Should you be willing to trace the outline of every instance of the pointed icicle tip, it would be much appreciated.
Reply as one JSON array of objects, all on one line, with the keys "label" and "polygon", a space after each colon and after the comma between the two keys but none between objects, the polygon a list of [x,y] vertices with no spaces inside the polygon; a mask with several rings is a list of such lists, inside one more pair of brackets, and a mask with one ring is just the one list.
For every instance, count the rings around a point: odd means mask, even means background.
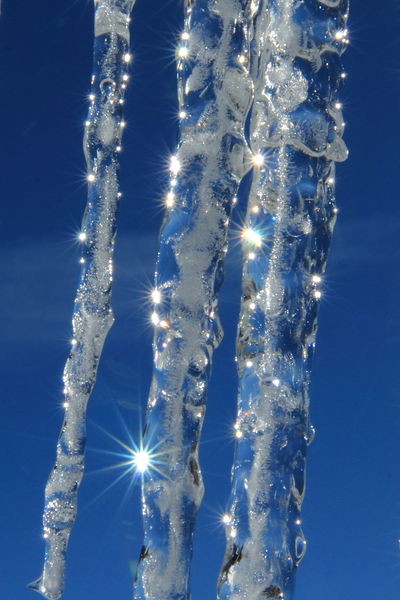
[{"label": "pointed icicle tip", "polygon": [[39,578],[27,584],[27,588],[36,592],[40,594],[48,600],[58,600],[62,597],[62,592],[56,591],[57,592],[52,592],[46,589],[42,582],[42,575]]}]

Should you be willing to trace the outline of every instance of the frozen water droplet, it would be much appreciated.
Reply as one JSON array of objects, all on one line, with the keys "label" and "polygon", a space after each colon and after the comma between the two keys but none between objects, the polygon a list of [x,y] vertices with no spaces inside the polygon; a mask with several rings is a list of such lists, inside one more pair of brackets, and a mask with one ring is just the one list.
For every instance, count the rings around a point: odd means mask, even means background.
[{"label": "frozen water droplet", "polygon": [[316,431],[313,425],[309,425],[307,433],[305,436],[305,438],[308,446],[309,445],[313,442],[313,441],[315,437]]},{"label": "frozen water droplet", "polygon": [[301,536],[297,536],[295,540],[295,555],[297,559],[297,565],[298,565],[304,556],[306,549],[306,540]]}]

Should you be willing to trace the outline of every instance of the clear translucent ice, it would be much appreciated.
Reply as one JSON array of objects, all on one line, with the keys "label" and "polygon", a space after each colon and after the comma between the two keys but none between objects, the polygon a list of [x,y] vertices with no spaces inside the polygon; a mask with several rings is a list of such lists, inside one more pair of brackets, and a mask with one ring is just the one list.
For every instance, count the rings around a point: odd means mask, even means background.
[{"label": "clear translucent ice", "polygon": [[43,530],[46,546],[43,573],[30,587],[50,600],[56,600],[62,596],[64,584],[65,557],[69,536],[76,517],[78,488],[83,474],[85,439],[85,411],[95,382],[97,367],[105,338],[113,322],[111,306],[112,261],[118,193],[118,155],[123,127],[122,108],[129,61],[129,16],[135,0],[95,0],[95,26],[94,65],[88,118],[85,126],[84,147],[88,173],[88,200],[79,238],[83,247],[81,276],[74,307],[73,320],[73,336],[71,350],[64,369],[64,400],[65,416],[57,447],[56,462],[46,485]]},{"label": "clear translucent ice", "polygon": [[225,516],[227,544],[218,590],[220,600],[290,599],[293,587],[294,573],[305,552],[305,541],[301,527],[300,510],[304,492],[306,449],[313,436],[308,415],[310,372],[315,343],[318,305],[322,294],[322,280],[336,214],[334,198],[334,161],[345,160],[347,152],[342,140],[343,122],[338,94],[343,78],[340,56],[347,42],[345,26],[348,8],[347,0],[260,0],[251,2],[248,33],[249,45],[248,69],[254,85],[254,103],[249,116],[249,144],[258,161],[254,168],[243,237],[243,291],[237,345],[239,388],[235,459],[232,472],[232,488],[229,507]]},{"label": "clear translucent ice", "polygon": [[235,0],[191,0],[186,3],[185,28],[177,50],[181,128],[181,138],[175,157],[171,159],[171,186],[165,199],[168,211],[161,233],[155,280],[153,323],[155,327],[153,380],[150,393],[144,445],[152,463],[143,480],[144,541],[134,588],[134,600],[185,600],[189,598],[189,575],[195,517],[203,495],[203,485],[198,459],[198,443],[202,425],[213,350],[221,339],[221,328],[218,320],[216,295],[222,283],[229,219],[232,203],[244,170],[244,121],[250,104],[251,90],[246,73],[237,59],[244,47],[243,9],[246,3]]}]

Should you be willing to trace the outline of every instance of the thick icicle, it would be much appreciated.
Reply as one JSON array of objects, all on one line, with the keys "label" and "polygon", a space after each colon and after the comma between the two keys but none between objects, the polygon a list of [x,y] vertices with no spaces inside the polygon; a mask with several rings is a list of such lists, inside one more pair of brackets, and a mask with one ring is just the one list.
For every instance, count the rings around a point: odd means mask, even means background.
[{"label": "thick icicle", "polygon": [[295,571],[305,551],[305,541],[301,527],[300,509],[304,492],[306,448],[313,436],[308,415],[308,394],[317,323],[317,312],[328,251],[336,214],[334,195],[334,162],[344,160],[348,154],[342,140],[343,122],[338,93],[343,77],[340,56],[347,42],[346,24],[348,0],[260,0],[252,3],[249,35],[252,39],[249,69],[254,82],[255,100],[250,117],[250,147],[256,158],[243,237],[244,268],[242,301],[237,346],[239,381],[238,415],[235,430],[237,438],[230,505],[226,517],[227,548],[219,583],[219,599],[232,600],[290,599]]},{"label": "thick icicle", "polygon": [[43,529],[46,546],[44,567],[41,577],[29,586],[47,598],[53,600],[60,598],[63,592],[66,548],[77,511],[77,495],[84,468],[85,426],[86,406],[94,385],[98,363],[105,338],[113,321],[111,306],[112,261],[118,193],[118,155],[123,127],[122,108],[129,61],[129,16],[135,0],[95,0],[94,72],[91,86],[89,114],[85,129],[84,148],[88,172],[88,201],[79,238],[83,246],[81,276],[74,307],[72,348],[64,369],[65,416],[57,447],[56,461],[46,487]]},{"label": "thick icicle", "polygon": [[203,495],[203,487],[198,458],[198,443],[204,414],[207,389],[213,350],[220,341],[221,329],[217,315],[217,293],[222,283],[228,224],[233,200],[243,173],[246,151],[243,130],[252,92],[241,63],[245,37],[242,17],[245,0],[188,0],[186,4],[185,27],[177,50],[180,106],[181,138],[176,155],[171,160],[171,182],[165,200],[168,211],[161,233],[155,280],[153,323],[155,327],[153,380],[150,392],[144,446],[150,460],[150,467],[144,476],[143,490],[144,540],[134,588],[134,599],[142,600],[186,600],[189,596],[189,575],[195,517]]}]

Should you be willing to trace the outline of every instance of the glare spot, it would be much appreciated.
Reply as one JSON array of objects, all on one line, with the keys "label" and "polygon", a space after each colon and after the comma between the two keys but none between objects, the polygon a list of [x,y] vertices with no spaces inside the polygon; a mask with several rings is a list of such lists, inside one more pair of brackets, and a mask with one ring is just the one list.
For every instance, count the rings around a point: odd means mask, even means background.
[{"label": "glare spot", "polygon": [[322,279],[319,275],[313,275],[312,278],[312,282],[315,283],[319,283],[323,280]]},{"label": "glare spot", "polygon": [[254,155],[252,161],[255,166],[260,167],[264,164],[264,158],[262,154],[261,153],[257,153],[259,154]]},{"label": "glare spot", "polygon": [[242,238],[248,242],[253,244],[257,246],[261,246],[262,240],[261,235],[251,228],[245,228],[242,234]]},{"label": "glare spot", "polygon": [[249,360],[247,360],[246,363],[246,367],[250,368],[251,367],[253,366],[253,361]]},{"label": "glare spot", "polygon": [[122,79],[124,81],[128,81],[129,79],[129,75],[127,74],[123,74]]},{"label": "glare spot", "polygon": [[229,524],[231,522],[232,518],[230,514],[226,513],[224,514],[223,514],[221,519],[224,524]]},{"label": "glare spot", "polygon": [[92,173],[90,173],[89,175],[88,173],[87,180],[89,183],[93,183],[95,180],[96,179],[94,174]]},{"label": "glare spot", "polygon": [[87,234],[84,232],[80,232],[78,235],[78,240],[81,242],[83,242],[87,240]]},{"label": "glare spot", "polygon": [[125,63],[130,63],[132,59],[132,55],[130,53],[126,53],[125,55],[124,53],[123,59]]},{"label": "glare spot", "polygon": [[178,158],[176,157],[178,156],[173,155],[170,160],[170,171],[175,175],[177,175],[180,170],[181,166]]},{"label": "glare spot", "polygon": [[149,453],[145,450],[140,450],[136,452],[134,452],[134,453],[132,462],[136,469],[139,473],[144,473],[149,468],[150,464],[150,457]]},{"label": "glare spot", "polygon": [[278,378],[274,378],[272,381],[272,383],[275,387],[279,387],[280,385],[280,380]]},{"label": "glare spot", "polygon": [[154,304],[160,304],[161,302],[161,292],[156,287],[152,292],[151,294],[152,300]]},{"label": "glare spot", "polygon": [[178,54],[179,58],[184,59],[188,57],[189,51],[187,47],[185,46],[180,46],[178,50]]},{"label": "glare spot", "polygon": [[157,312],[153,312],[151,316],[151,321],[153,324],[154,325],[158,325],[160,321],[160,320],[159,316]]},{"label": "glare spot", "polygon": [[322,292],[319,290],[314,290],[313,294],[314,298],[319,299],[322,297]]},{"label": "glare spot", "polygon": [[188,40],[190,36],[188,32],[183,32],[181,35],[181,39],[184,40]]},{"label": "glare spot", "polygon": [[347,42],[348,29],[343,29],[341,30],[337,30],[334,35],[335,40]]},{"label": "glare spot", "polygon": [[175,196],[173,192],[171,191],[167,193],[166,200],[166,206],[169,208],[173,207],[173,206],[175,202]]},{"label": "glare spot", "polygon": [[179,114],[179,118],[181,119],[185,119],[187,117],[187,113],[184,111],[180,111]]}]

